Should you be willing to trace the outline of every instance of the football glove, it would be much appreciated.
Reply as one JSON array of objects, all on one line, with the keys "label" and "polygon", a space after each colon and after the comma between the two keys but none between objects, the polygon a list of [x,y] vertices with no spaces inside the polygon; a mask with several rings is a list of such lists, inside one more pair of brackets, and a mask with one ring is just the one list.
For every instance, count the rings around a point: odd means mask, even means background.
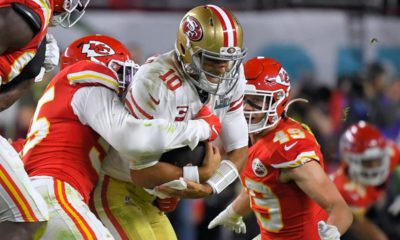
[{"label": "football glove", "polygon": [[340,233],[337,228],[336,226],[327,224],[325,221],[319,221],[318,224],[318,229],[319,235],[321,240],[340,240]]},{"label": "football glove", "polygon": [[398,195],[394,200],[390,206],[389,205],[388,212],[394,216],[398,215],[400,212],[400,195]]},{"label": "football glove", "polygon": [[244,222],[243,221],[242,216],[238,215],[233,209],[232,205],[230,205],[210,222],[207,229],[211,229],[219,225],[222,225],[230,229],[236,233],[246,233],[246,226]]},{"label": "football glove", "polygon": [[210,131],[210,136],[208,140],[209,141],[213,141],[217,138],[221,131],[222,126],[218,117],[210,111],[210,110],[205,104],[199,111],[197,114],[195,119],[199,119],[203,120],[209,125]]}]

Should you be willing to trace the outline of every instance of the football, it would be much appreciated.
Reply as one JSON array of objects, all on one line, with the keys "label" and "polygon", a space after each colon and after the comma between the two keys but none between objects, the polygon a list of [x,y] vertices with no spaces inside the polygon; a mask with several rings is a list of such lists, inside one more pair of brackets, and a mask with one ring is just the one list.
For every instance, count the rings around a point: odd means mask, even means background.
[{"label": "football", "polygon": [[160,158],[160,161],[165,162],[172,164],[173,164],[179,167],[183,167],[189,165],[197,166],[201,166],[206,153],[205,146],[206,145],[202,142],[201,142],[192,150],[187,146],[169,151],[164,153]]}]

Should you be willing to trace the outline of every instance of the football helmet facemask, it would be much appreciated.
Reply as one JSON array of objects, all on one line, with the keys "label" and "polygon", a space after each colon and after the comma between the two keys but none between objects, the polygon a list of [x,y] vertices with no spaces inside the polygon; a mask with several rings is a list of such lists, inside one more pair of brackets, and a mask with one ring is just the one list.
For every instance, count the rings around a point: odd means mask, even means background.
[{"label": "football helmet facemask", "polygon": [[61,56],[61,62],[60,67],[62,69],[79,61],[84,60],[89,60],[103,64],[115,73],[121,90],[123,90],[128,86],[139,67],[131,58],[130,53],[122,43],[111,37],[104,35],[89,35],[73,42],[64,52]]},{"label": "football helmet facemask", "polygon": [[85,12],[85,8],[86,8],[90,0],[54,0],[54,11],[53,16],[51,20],[51,25],[55,26],[59,25],[65,28],[67,28],[71,27],[78,22]]},{"label": "football helmet facemask", "polygon": [[[244,65],[245,77],[247,81],[244,100],[245,105],[244,109],[244,113],[248,122],[249,133],[255,133],[276,126],[282,118],[287,106],[290,92],[290,84],[289,77],[287,73],[280,63],[271,58],[258,57],[248,60]],[[259,119],[260,114],[264,115],[258,122],[255,118]]]},{"label": "football helmet facemask", "polygon": [[243,38],[242,27],[230,11],[214,5],[206,5],[196,7],[186,13],[180,23],[175,48],[179,61],[186,76],[195,86],[211,94],[218,95],[225,95],[231,91],[237,83],[239,76],[239,70],[242,60],[245,55],[246,51],[242,46]]},{"label": "football helmet facemask", "polygon": [[385,139],[378,129],[371,125],[363,121],[361,121],[349,127],[342,135],[339,144],[341,156],[344,161],[348,166],[349,177],[353,180],[365,185],[377,186],[383,183],[388,177],[390,165],[390,156],[389,152],[390,150]]}]

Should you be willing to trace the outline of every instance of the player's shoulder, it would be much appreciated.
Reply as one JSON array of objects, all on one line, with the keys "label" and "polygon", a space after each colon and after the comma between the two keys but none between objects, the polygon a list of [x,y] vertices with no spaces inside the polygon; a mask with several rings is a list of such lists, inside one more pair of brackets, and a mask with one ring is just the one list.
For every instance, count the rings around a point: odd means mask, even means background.
[{"label": "player's shoulder", "polygon": [[155,95],[160,94],[165,94],[170,95],[183,90],[183,77],[180,70],[175,58],[174,53],[175,52],[171,51],[166,53],[152,58],[140,67],[134,78],[133,82],[132,87],[150,92]]},{"label": "player's shoulder", "polygon": [[103,85],[117,92],[118,92],[119,86],[116,73],[103,64],[91,61],[85,61],[80,61],[72,65],[67,69],[66,74],[68,80],[71,85],[80,84],[98,84]]},{"label": "player's shoulder", "polygon": [[286,119],[280,122],[280,123],[274,131],[272,137],[272,142],[274,151],[271,158],[271,165],[276,168],[292,168],[297,167],[311,160],[321,161],[322,156],[319,145],[312,134],[307,128],[300,123],[292,120],[293,119]]}]

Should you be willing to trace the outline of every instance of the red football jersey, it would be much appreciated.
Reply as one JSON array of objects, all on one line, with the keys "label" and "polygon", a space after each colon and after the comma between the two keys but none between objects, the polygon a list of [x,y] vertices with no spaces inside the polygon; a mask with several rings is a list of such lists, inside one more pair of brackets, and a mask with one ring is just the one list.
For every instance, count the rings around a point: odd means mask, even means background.
[{"label": "red football jersey", "polygon": [[99,85],[118,91],[118,85],[115,74],[104,65],[88,61],[81,61],[73,65],[64,69],[54,77],[47,87],[45,92],[38,103],[35,114],[30,127],[22,155],[26,170],[30,176],[51,176],[68,183],[81,193],[87,202],[89,195],[93,189],[98,179],[99,170],[109,145],[91,128],[87,125],[83,125],[73,111],[71,103],[74,94],[80,87]]},{"label": "red football jersey", "polygon": [[[365,186],[359,183],[352,181],[349,177],[347,171],[347,164],[342,164],[338,169],[334,175],[333,178],[334,183],[345,200],[355,213],[360,214],[365,214],[369,207],[376,203],[378,200],[386,190],[387,184],[385,183],[379,186]],[[400,160],[400,150],[394,142],[388,141],[390,149],[390,176],[391,174],[398,164]]]},{"label": "red football jersey", "polygon": [[24,5],[28,7],[34,11],[40,17],[41,21],[41,25],[40,32],[36,34],[32,40],[23,48],[12,52],[7,52],[0,56],[0,85],[6,84],[14,79],[29,62],[35,55],[40,44],[46,35],[48,26],[53,13],[53,0],[49,0],[45,1],[41,0],[2,0],[0,3],[0,8],[5,7],[10,7],[12,3],[19,3]]},{"label": "red football jersey", "polygon": [[294,168],[306,163],[312,159],[318,161],[323,168],[323,159],[320,148],[313,135],[306,126],[299,123],[289,118],[281,120],[275,129],[256,142],[249,150],[249,157],[246,165],[241,175],[242,182],[251,199],[251,206],[257,218],[261,233],[262,239],[287,240],[296,240],[300,239],[319,240],[317,225],[318,221],[327,219],[328,215],[324,210],[307,196],[294,182],[282,183],[279,181],[279,177],[281,169]]}]

